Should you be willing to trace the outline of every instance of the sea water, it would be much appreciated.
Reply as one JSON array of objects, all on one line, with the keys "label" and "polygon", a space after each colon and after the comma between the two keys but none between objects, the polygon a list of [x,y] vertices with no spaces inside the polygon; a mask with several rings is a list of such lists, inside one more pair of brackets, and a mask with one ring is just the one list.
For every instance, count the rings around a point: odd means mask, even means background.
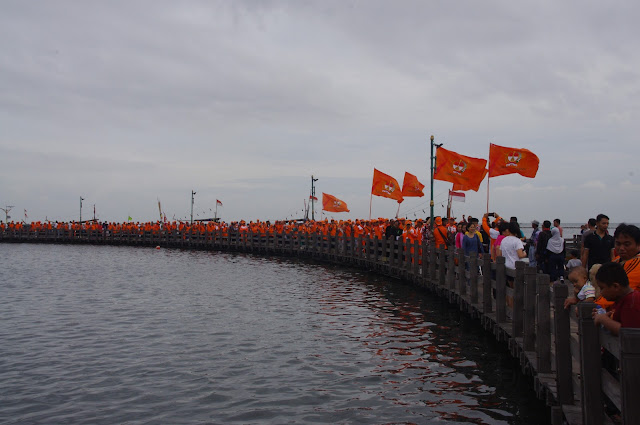
[{"label": "sea water", "polygon": [[360,271],[294,259],[199,251],[123,247],[0,243],[0,424],[166,424],[401,423],[548,424],[549,411],[534,396],[531,382],[519,373],[518,367],[501,344],[445,301],[395,280]]}]

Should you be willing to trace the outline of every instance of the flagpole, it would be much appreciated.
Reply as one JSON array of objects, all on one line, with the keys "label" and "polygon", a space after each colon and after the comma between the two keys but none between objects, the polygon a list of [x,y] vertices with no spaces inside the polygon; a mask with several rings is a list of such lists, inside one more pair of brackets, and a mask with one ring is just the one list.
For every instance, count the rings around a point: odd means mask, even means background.
[{"label": "flagpole", "polygon": [[401,205],[399,201],[398,203],[398,207],[395,218],[397,219],[399,214],[400,205]]},{"label": "flagpole", "polygon": [[489,185],[490,179],[488,176],[487,181],[487,202],[486,211],[488,214],[489,210]]},{"label": "flagpole", "polygon": [[430,140],[431,155],[430,156],[430,184],[431,188],[430,211],[430,225],[433,226],[434,214],[434,175],[435,171],[434,150],[434,146],[439,147],[443,144],[434,144],[434,135],[431,135]]},{"label": "flagpole", "polygon": [[369,220],[371,220],[372,210],[372,200],[373,194],[372,192],[370,199],[370,209]]},{"label": "flagpole", "polygon": [[[488,173],[487,175],[487,201],[486,212],[488,215],[489,211],[489,197],[490,177]],[[488,170],[491,170],[491,145],[490,143],[490,148],[489,159],[487,163],[488,165]]]}]

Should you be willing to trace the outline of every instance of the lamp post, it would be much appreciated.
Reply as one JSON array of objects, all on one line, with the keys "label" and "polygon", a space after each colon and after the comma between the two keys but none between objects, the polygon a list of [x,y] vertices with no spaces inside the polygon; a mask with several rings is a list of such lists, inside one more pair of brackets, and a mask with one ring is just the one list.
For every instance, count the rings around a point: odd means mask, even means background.
[{"label": "lamp post", "polygon": [[5,215],[5,223],[8,223],[8,219],[11,218],[9,215],[10,210],[15,207],[13,206],[5,206],[5,208],[0,208],[0,210],[4,211]]},{"label": "lamp post", "polygon": [[431,188],[430,207],[430,225],[433,230],[434,210],[434,181],[435,165],[434,150],[434,146],[437,148],[442,146],[442,144],[434,144],[434,135],[431,135],[430,140],[430,184]]},{"label": "lamp post", "polygon": [[317,181],[318,181],[318,179],[314,179],[313,174],[311,177],[311,205],[312,219],[314,222],[315,218],[315,214],[314,216],[315,210],[314,206],[315,198],[315,187],[314,182]]},{"label": "lamp post", "polygon": [[193,210],[194,200],[194,196],[196,193],[196,192],[192,190],[191,195],[191,216],[190,223],[192,226],[193,222]]}]

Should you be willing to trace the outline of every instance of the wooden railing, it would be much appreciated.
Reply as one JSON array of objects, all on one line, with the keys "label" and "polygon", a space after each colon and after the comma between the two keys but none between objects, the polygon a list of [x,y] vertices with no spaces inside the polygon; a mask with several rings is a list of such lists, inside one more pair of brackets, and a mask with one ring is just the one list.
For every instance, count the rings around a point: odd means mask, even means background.
[{"label": "wooden railing", "polygon": [[[548,274],[538,274],[534,267],[529,267],[523,262],[517,262],[515,270],[505,268],[504,257],[491,262],[489,258],[467,257],[460,251],[436,249],[425,243],[405,243],[401,240],[334,236],[313,233],[261,234],[223,230],[202,233],[188,232],[140,232],[74,231],[66,230],[0,232],[0,242],[78,243],[153,246],[245,252],[305,257],[363,268],[399,278],[435,292],[457,305],[459,309],[478,319],[484,328],[493,333],[497,339],[506,343],[512,355],[519,360],[523,373],[532,375],[537,396],[551,406],[553,424],[601,424],[611,422],[604,410],[605,401],[619,410],[625,424],[640,423],[640,339],[640,329],[622,329],[619,337],[614,337],[594,325],[591,314],[595,304],[583,303],[566,311],[563,306],[569,287],[558,282],[551,287]],[[601,347],[614,359],[613,374],[602,366]]]}]

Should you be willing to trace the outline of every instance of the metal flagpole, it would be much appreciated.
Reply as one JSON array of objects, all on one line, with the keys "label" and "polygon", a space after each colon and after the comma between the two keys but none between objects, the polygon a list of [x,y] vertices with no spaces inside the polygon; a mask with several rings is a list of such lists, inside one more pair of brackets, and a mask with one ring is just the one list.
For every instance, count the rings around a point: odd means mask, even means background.
[{"label": "metal flagpole", "polygon": [[[490,177],[487,173],[487,201],[486,212],[489,213],[489,189],[490,183],[489,185],[490,180]],[[491,168],[491,162],[490,164],[491,159],[491,155],[489,155],[488,166],[489,171]],[[491,154],[491,149],[490,152]]]},{"label": "metal flagpole", "polygon": [[434,146],[437,148],[442,146],[444,144],[434,144],[434,135],[431,135],[430,140],[431,141],[430,146],[431,150],[430,163],[430,184],[431,188],[430,211],[430,225],[433,229],[434,211],[434,183],[435,165],[434,150]]},{"label": "metal flagpole", "polygon": [[315,189],[314,182],[319,180],[314,178],[312,174],[311,179],[311,206],[312,220],[315,220]]},{"label": "metal flagpole", "polygon": [[486,211],[488,214],[489,210],[489,187],[490,177],[487,177],[487,200]]},{"label": "metal flagpole", "polygon": [[193,222],[193,210],[194,200],[194,196],[196,193],[196,192],[192,190],[191,195],[191,219],[190,223],[192,226]]}]

